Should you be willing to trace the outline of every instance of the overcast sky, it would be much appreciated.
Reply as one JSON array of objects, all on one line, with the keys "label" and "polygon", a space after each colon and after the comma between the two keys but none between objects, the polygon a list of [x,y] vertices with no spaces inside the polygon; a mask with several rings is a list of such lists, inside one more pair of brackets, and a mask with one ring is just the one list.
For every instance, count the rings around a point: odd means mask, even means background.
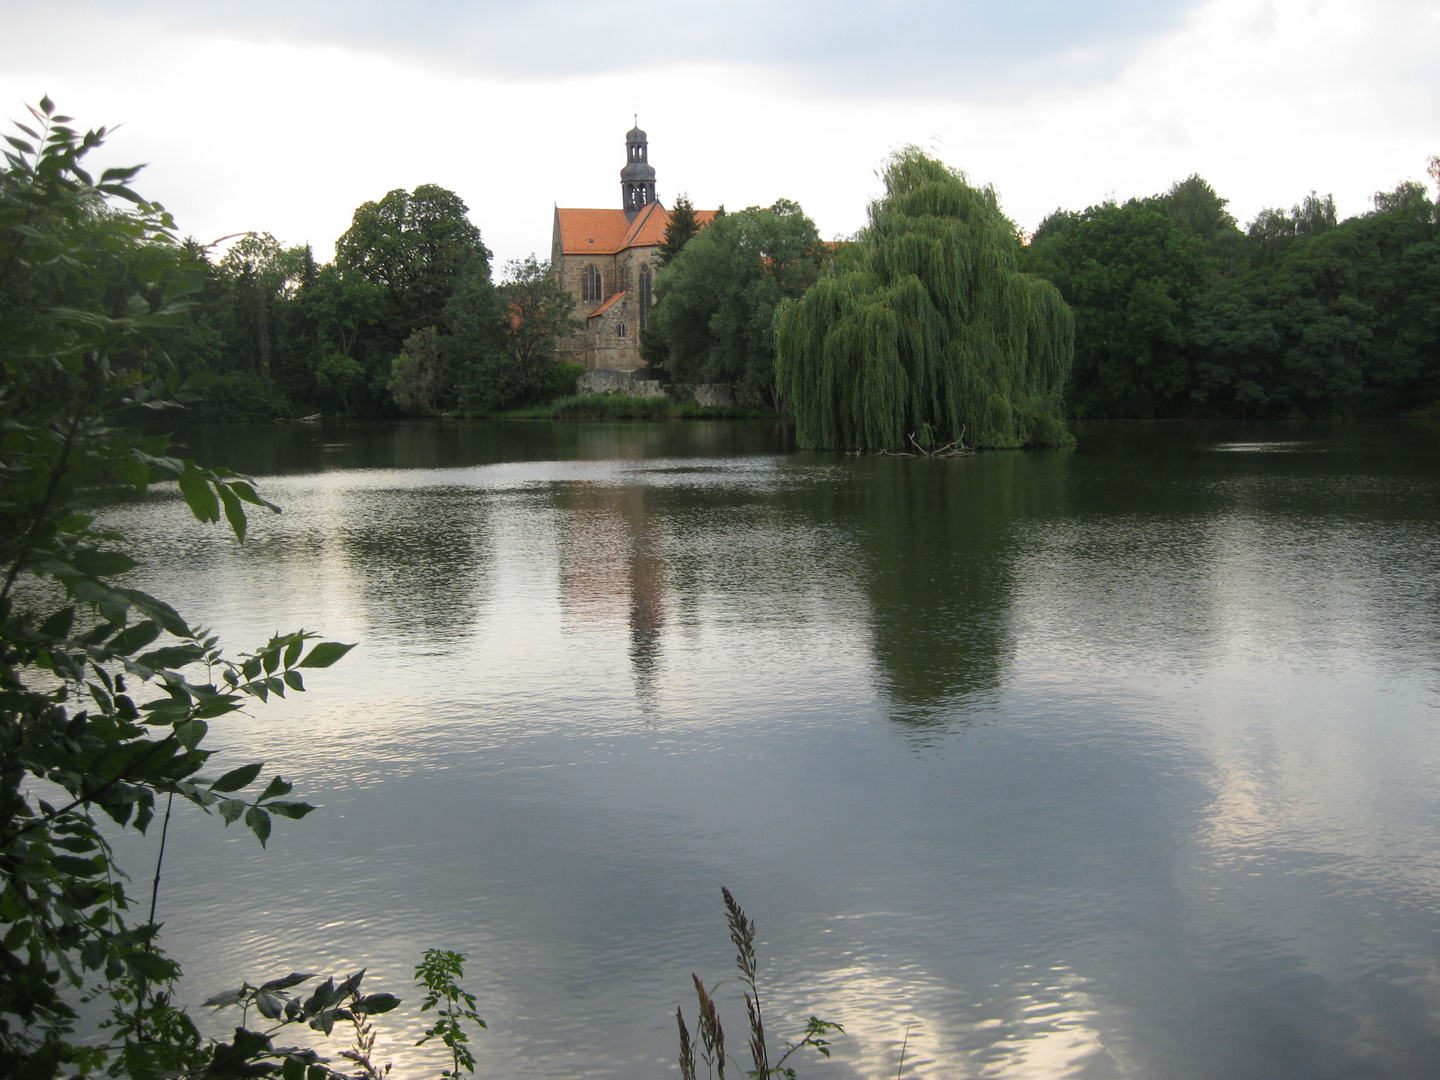
[{"label": "overcast sky", "polygon": [[1368,210],[1374,190],[1424,176],[1427,156],[1440,153],[1440,0],[863,0],[749,0],[620,4],[604,0],[94,0],[0,0],[0,92],[12,118],[45,93],[84,124],[117,127],[103,158],[109,164],[149,163],[136,188],[171,208],[184,231],[205,240],[244,230],[270,231],[285,243],[311,242],[324,260],[360,202],[431,181],[459,192],[499,262],[549,250],[553,206],[618,206],[624,134],[638,111],[663,202],[687,191],[698,207],[766,205],[783,196],[800,202],[828,238],[861,228],[879,167],[890,151],[913,142],[997,189],[1006,212],[1028,230],[1052,210],[1153,193],[1196,171],[1213,184],[1243,224],[1264,206],[1290,206],[1312,190],[1333,194],[1343,216]]}]

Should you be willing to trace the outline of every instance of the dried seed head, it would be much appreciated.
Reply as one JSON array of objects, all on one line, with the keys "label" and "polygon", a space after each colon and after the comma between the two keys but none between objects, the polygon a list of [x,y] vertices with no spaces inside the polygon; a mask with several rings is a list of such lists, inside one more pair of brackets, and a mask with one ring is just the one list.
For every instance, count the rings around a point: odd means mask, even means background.
[{"label": "dried seed head", "polygon": [[722,1071],[725,1059],[724,1048],[724,1036],[719,1017],[717,1007],[706,991],[702,981],[692,973],[700,1008],[699,1027],[702,1045],[707,1055],[718,1063]]},{"label": "dried seed head", "polygon": [[769,1080],[770,1070],[768,1063],[768,1054],[762,1020],[757,1002],[748,993],[744,995],[751,1028],[750,1050],[757,1080]]},{"label": "dried seed head", "polygon": [[695,1080],[695,1068],[694,1053],[688,1029],[684,1019],[682,1010],[677,1008],[676,1017],[679,1030],[680,1047],[679,1062],[682,1080]]},{"label": "dried seed head", "polygon": [[757,967],[754,943],[756,928],[754,922],[748,919],[745,913],[734,899],[728,888],[721,887],[726,907],[732,941],[737,947],[736,963],[740,971],[753,988]]}]

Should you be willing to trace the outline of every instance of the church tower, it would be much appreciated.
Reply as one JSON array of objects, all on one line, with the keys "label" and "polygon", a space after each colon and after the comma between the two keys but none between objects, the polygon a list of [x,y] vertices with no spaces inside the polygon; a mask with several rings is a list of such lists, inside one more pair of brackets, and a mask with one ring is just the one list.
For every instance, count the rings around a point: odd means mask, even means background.
[{"label": "church tower", "polygon": [[633,221],[641,209],[655,201],[655,170],[648,163],[648,143],[646,133],[636,125],[626,135],[627,163],[621,171],[622,205],[628,220]]}]

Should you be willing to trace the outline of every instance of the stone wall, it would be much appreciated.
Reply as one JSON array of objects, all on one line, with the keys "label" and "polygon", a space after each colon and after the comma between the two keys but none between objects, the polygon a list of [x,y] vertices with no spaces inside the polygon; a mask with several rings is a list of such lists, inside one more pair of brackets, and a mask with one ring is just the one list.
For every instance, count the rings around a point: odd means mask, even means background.
[{"label": "stone wall", "polygon": [[638,397],[661,397],[665,395],[664,386],[657,380],[638,378],[636,371],[596,369],[582,373],[577,383],[577,392],[581,394],[599,394]]},{"label": "stone wall", "polygon": [[733,390],[730,384],[695,384],[692,389],[695,402],[702,407],[713,408],[734,408],[737,404]]}]

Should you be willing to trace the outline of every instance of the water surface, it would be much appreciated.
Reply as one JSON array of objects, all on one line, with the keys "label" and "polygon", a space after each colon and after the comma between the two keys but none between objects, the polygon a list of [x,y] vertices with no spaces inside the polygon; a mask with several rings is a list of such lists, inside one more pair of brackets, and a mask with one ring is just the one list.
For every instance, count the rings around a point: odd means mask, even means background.
[{"label": "water surface", "polygon": [[[1087,426],[1076,452],[997,453],[941,462],[794,452],[785,427],[764,423],[536,424],[259,425],[186,434],[196,456],[256,473],[283,515],[256,517],[244,548],[189,520],[173,492],[115,513],[146,559],[135,579],[240,650],[278,630],[313,629],[360,646],[301,696],[217,726],[218,767],[263,759],[322,809],[301,823],[279,822],[268,852],[189,807],[172,830],[159,911],[191,999],[291,970],[355,970],[408,999],[386,1022],[386,1057],[408,1075],[436,1059],[409,1047],[421,1027],[409,971],[427,945],[469,953],[467,980],[490,1027],[476,1043],[483,1075],[560,1080],[675,1076],[673,1018],[694,970],[709,981],[731,973],[719,888],[727,884],[759,923],[770,1030],[784,1037],[813,1013],[846,1024],[831,1061],[799,1061],[802,1077],[894,1077],[905,1039],[905,1077],[1288,1078],[1433,1076],[1440,1058],[1440,662],[1440,430],[1433,424]],[[743,1053],[743,1011],[722,992],[732,1046]]]}]

